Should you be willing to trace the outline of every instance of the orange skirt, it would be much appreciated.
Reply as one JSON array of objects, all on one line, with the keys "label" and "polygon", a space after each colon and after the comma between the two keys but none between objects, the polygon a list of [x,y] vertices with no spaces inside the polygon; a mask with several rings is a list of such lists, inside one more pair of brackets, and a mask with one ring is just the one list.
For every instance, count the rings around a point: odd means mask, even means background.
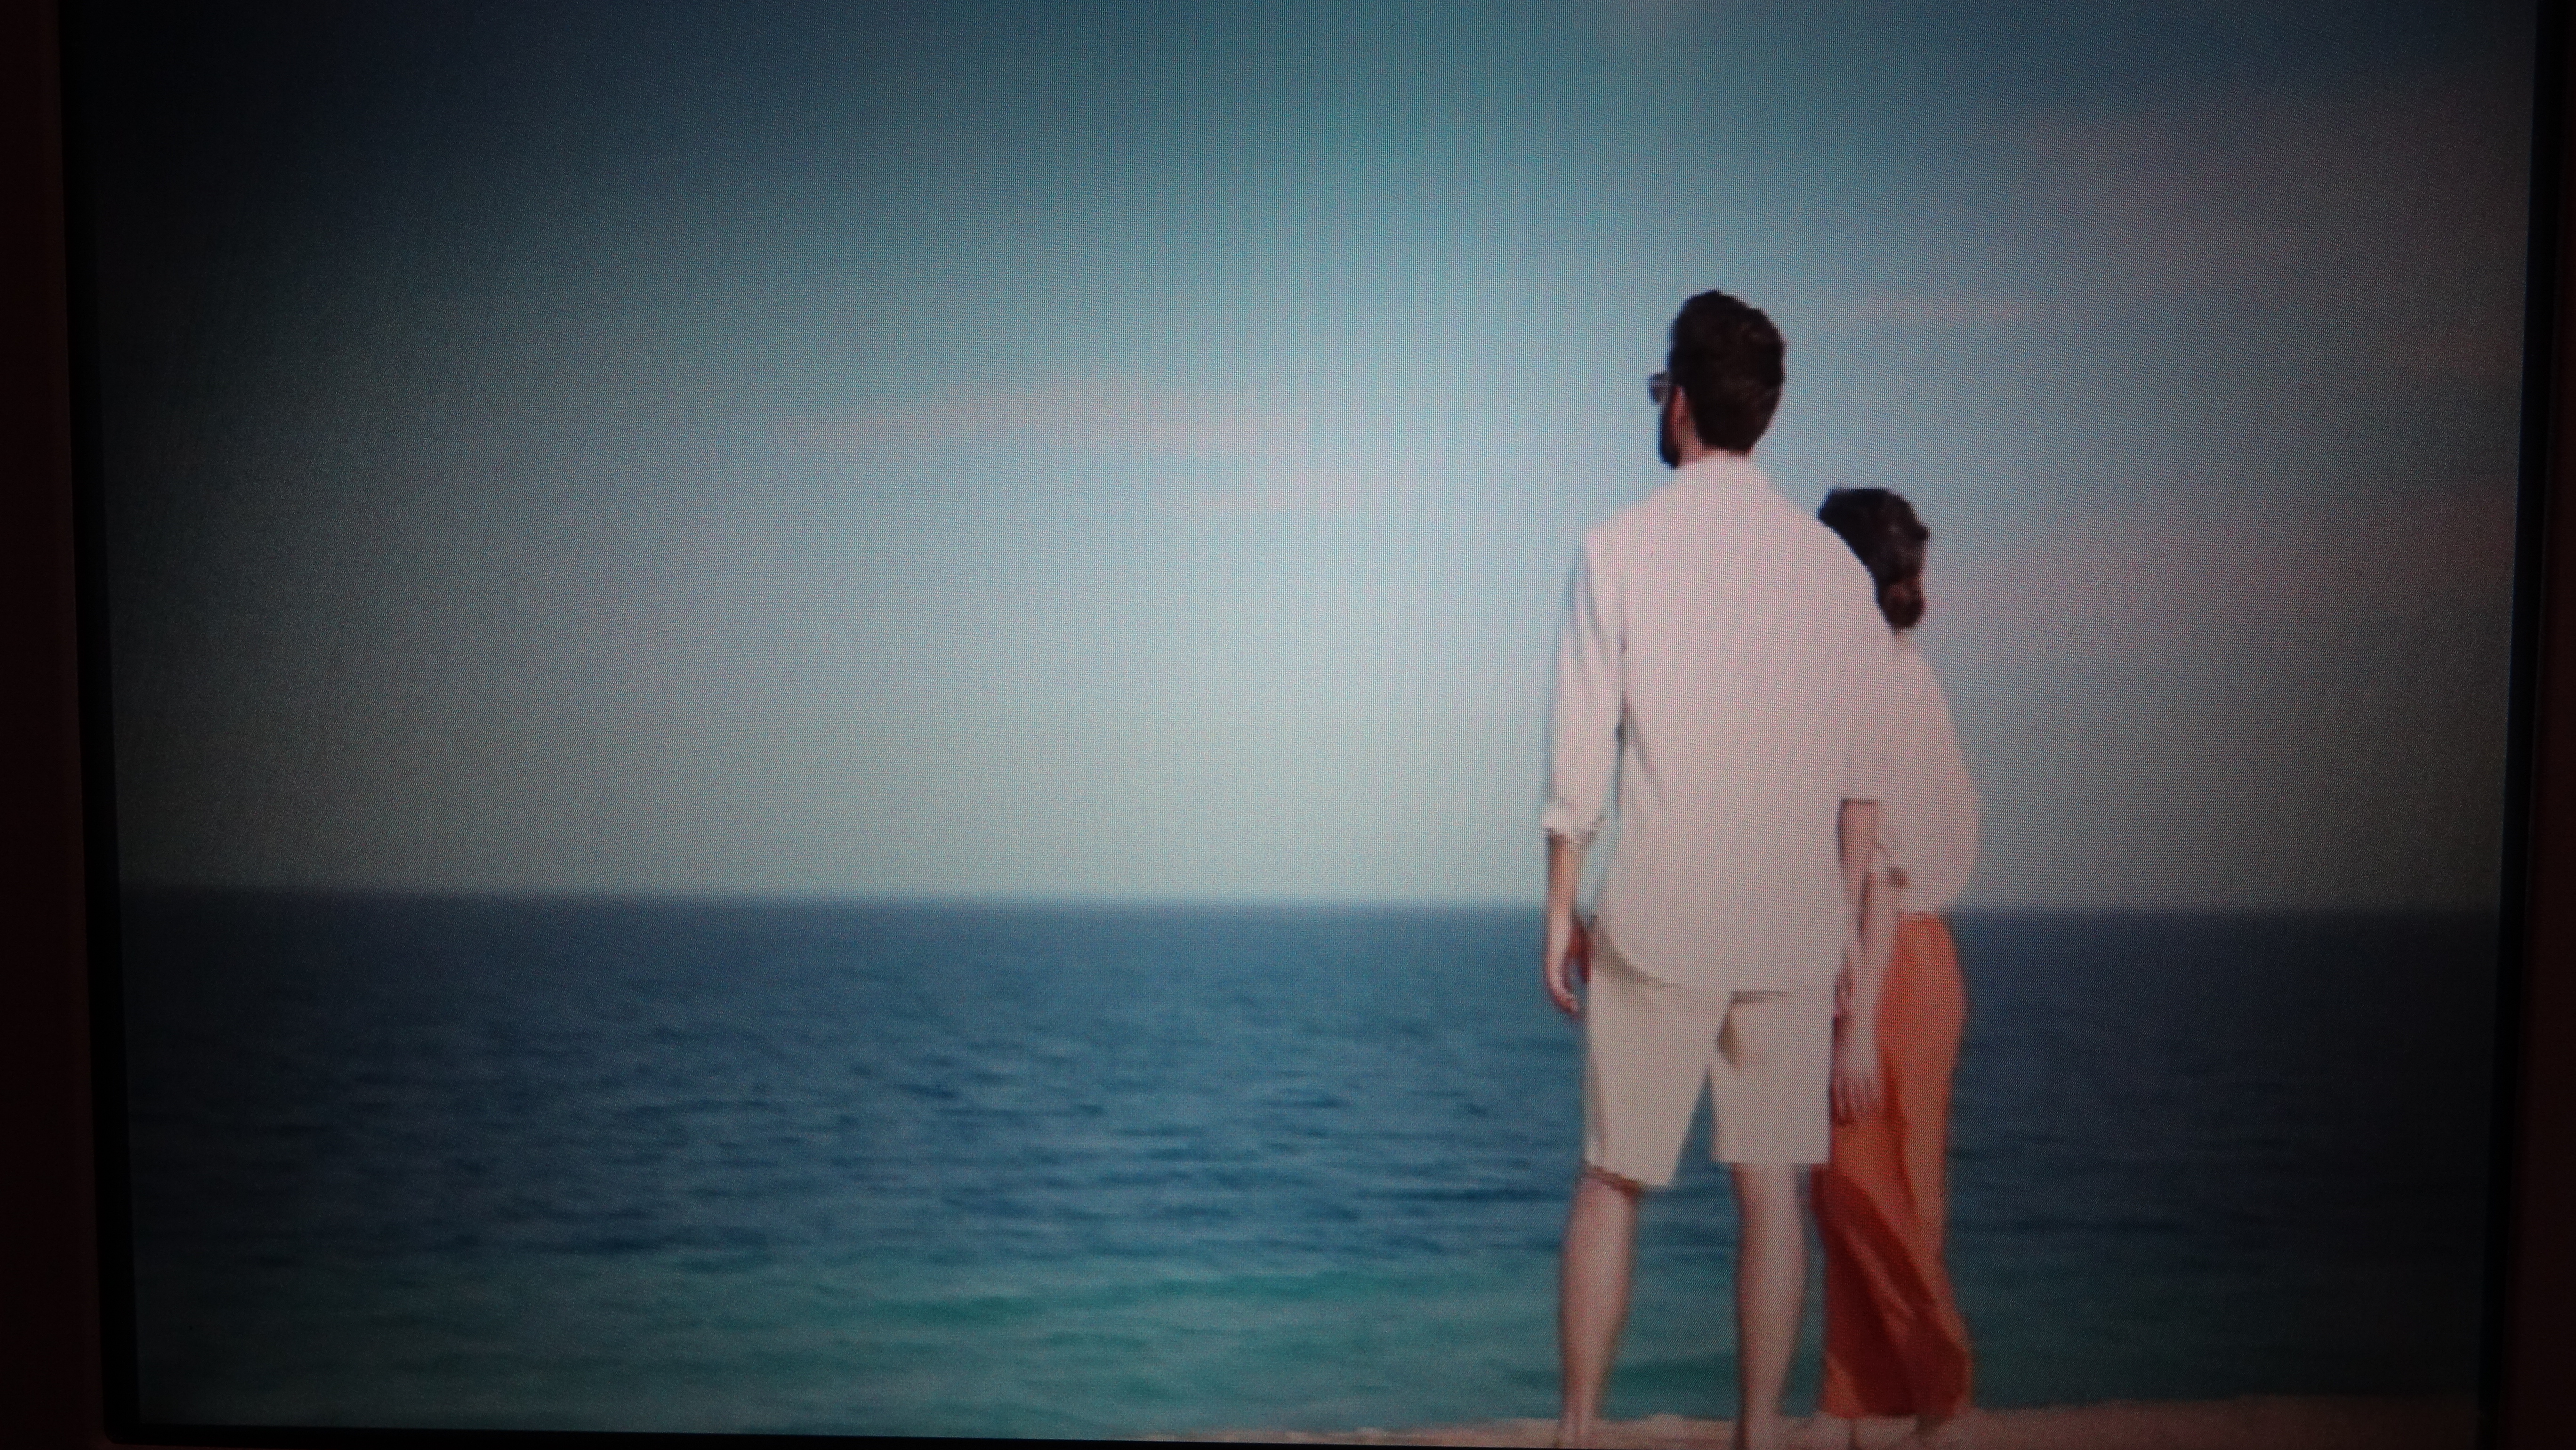
[{"label": "orange skirt", "polygon": [[1938,916],[1911,913],[1901,919],[1878,1015],[1882,1078],[1879,1104],[1868,1116],[1834,1124],[1830,1162],[1815,1174],[1814,1203],[1823,1248],[1826,1302],[1822,1412],[1838,1418],[1956,1415],[1970,1403],[1972,1362],[1967,1333],[1945,1268],[1946,1164],[1952,1078],[1965,1015],[1965,994],[1949,929]]}]

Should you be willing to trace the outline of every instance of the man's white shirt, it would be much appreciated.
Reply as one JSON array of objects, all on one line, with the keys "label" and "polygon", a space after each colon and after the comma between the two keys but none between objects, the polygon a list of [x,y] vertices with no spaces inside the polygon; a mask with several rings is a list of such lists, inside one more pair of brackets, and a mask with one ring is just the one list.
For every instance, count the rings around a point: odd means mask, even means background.
[{"label": "man's white shirt", "polygon": [[1838,864],[1837,816],[1843,799],[1884,800],[1899,770],[1890,741],[1896,653],[1866,570],[1838,536],[1780,495],[1749,457],[1715,453],[1683,467],[1672,482],[1586,534],[1559,635],[1545,830],[1588,843],[1606,819],[1615,785],[1621,832],[1598,905],[1597,926],[1640,971],[1660,980],[1712,992],[1793,989],[1831,981],[1850,922]]}]

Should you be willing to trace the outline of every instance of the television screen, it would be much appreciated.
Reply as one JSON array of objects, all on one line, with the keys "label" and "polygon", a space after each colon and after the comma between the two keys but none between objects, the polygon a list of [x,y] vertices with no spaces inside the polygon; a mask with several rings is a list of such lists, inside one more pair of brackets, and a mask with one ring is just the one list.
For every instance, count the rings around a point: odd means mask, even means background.
[{"label": "television screen", "polygon": [[[2099,1444],[2128,1424],[2206,1444],[2470,1443],[2486,1339],[2506,851],[2536,32],[2530,5],[1788,6],[1623,0],[1576,6],[71,5],[64,25],[91,575],[113,866],[98,953],[111,1424],[201,1438],[401,1428],[1110,1438],[1385,1434],[1541,1445],[1556,1433],[1568,1206],[1601,1178],[1598,994],[1691,756],[1648,750],[1653,703],[1612,690],[1613,790],[1577,875],[1597,926],[1585,1018],[1568,1023],[1542,984],[1546,826],[1563,800],[1587,603],[1618,594],[1617,539],[1660,561],[1698,546],[1653,507],[1724,472],[1797,540],[1830,491],[1892,490],[1921,522],[1920,621],[1886,633],[1954,723],[1973,866],[1938,917],[1964,1004],[1917,1200],[1963,1377],[1945,1398],[1850,1396],[1836,1194],[1818,1188],[1784,1400],[1800,1443],[1877,1443],[1938,1402],[2014,1443]],[[1610,1436],[1714,1437],[1739,1404],[1739,1181],[1699,1084],[1670,1187],[1634,1192],[1633,1285],[1600,1413]],[[1786,346],[1776,414],[1729,448],[1676,314],[1713,290],[1755,307]],[[1676,719],[1731,742],[1792,718],[1780,695],[1729,686]],[[1861,607],[1889,578],[1813,554]],[[1788,556],[1751,550],[1716,573],[1768,580]]]}]

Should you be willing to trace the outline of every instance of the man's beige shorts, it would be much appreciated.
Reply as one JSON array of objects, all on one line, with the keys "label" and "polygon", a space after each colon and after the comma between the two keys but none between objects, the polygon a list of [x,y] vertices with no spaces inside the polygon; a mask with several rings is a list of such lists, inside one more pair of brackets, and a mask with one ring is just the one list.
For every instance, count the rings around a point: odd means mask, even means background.
[{"label": "man's beige shorts", "polygon": [[1712,1158],[1728,1164],[1816,1164],[1829,1158],[1833,1000],[1830,982],[1802,991],[1708,994],[1648,978],[1596,934],[1584,1014],[1587,1044],[1584,1090],[1585,1164],[1644,1186],[1659,1187],[1671,1182],[1703,1081],[1709,1086],[1713,1107]]}]

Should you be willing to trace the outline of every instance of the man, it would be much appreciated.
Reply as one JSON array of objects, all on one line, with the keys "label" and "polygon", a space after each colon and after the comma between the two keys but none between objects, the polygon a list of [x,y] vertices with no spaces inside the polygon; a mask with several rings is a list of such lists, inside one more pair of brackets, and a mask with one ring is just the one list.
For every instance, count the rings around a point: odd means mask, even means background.
[{"label": "man", "polygon": [[[1563,1387],[1560,1444],[1589,1445],[1626,1308],[1639,1195],[1670,1182],[1703,1082],[1713,1097],[1712,1156],[1730,1166],[1742,1223],[1738,1267],[1739,1447],[1776,1447],[1785,1432],[1779,1404],[1801,1312],[1805,1249],[1798,1194],[1804,1169],[1829,1157],[1834,990],[1847,953],[1854,951],[1865,852],[1842,844],[1872,841],[1885,762],[1875,723],[1891,651],[1866,570],[1836,535],[1777,493],[1750,457],[1780,399],[1784,345],[1767,316],[1733,297],[1712,291],[1689,299],[1671,326],[1668,371],[1649,381],[1673,482],[1586,534],[1560,635],[1552,728],[1544,985],[1553,1002],[1586,1027],[1584,1159],[1562,1248],[1560,1323]],[[1615,783],[1621,833],[1590,934],[1574,915],[1585,851],[1606,816]]]}]

